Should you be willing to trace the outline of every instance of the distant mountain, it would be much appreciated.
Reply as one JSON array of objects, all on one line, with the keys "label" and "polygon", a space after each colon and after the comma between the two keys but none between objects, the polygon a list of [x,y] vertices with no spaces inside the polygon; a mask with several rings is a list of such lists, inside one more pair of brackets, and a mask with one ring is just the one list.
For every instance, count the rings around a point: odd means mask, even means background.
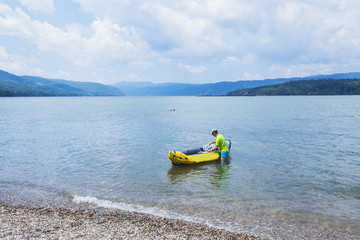
[{"label": "distant mountain", "polygon": [[284,81],[272,80],[265,81],[262,80],[250,81],[226,82],[222,82],[203,84],[172,83],[159,83],[159,84],[148,82],[137,83],[137,82],[132,83],[130,82],[120,82],[112,86],[117,87],[123,91],[127,96],[194,96],[203,94],[216,95],[222,95],[226,94],[230,91],[232,91],[243,88],[256,86],[269,85],[283,82]]},{"label": "distant mountain", "polygon": [[124,93],[118,88],[97,83],[85,82],[78,82],[70,81],[59,79],[48,79],[39,77],[27,76],[17,76],[4,71],[0,71],[0,96],[124,96]]},{"label": "distant mountain", "polygon": [[185,96],[208,95],[226,95],[227,93],[247,88],[251,88],[263,86],[269,86],[297,80],[346,79],[360,79],[360,72],[346,73],[340,73],[329,75],[318,75],[300,78],[284,78],[257,80],[250,81],[222,82],[202,84],[174,83],[165,83],[137,82],[122,82],[109,86],[98,83],[86,82],[77,82],[58,79],[52,79],[30,76],[19,76],[0,70],[0,96],[125,96]]},{"label": "distant mountain", "polygon": [[318,80],[304,80],[292,81],[280,84],[269,86],[264,86],[252,88],[247,88],[231,92],[226,95],[232,96],[251,95],[269,96],[280,95],[360,95],[360,79],[320,79]]},{"label": "distant mountain", "polygon": [[159,84],[148,82],[120,82],[112,85],[120,89],[128,96],[184,96],[207,95],[226,95],[227,93],[245,88],[251,88],[261,86],[267,86],[284,83],[285,82],[300,80],[334,79],[345,79],[360,78],[360,72],[355,72],[353,73],[341,73],[329,75],[320,75],[304,77],[268,79],[260,80],[247,81],[225,82],[227,81],[222,82],[203,84],[170,83],[163,83]]}]

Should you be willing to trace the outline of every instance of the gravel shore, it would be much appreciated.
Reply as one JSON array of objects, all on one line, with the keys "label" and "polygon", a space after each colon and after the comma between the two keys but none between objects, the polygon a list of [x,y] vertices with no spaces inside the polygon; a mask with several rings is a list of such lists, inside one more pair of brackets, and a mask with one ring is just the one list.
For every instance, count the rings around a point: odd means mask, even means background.
[{"label": "gravel shore", "polygon": [[197,224],[179,220],[168,219],[145,214],[126,212],[104,212],[93,210],[54,209],[26,206],[14,206],[0,203],[0,239],[238,239],[255,240],[260,238],[240,233],[233,233],[201,224]]}]

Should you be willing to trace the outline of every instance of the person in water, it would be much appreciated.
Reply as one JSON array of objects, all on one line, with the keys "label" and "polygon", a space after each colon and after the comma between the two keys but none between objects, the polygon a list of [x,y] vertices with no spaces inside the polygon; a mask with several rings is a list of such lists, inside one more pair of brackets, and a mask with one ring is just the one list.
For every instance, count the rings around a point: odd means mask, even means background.
[{"label": "person in water", "polygon": [[215,147],[214,147],[211,149],[207,149],[206,151],[210,152],[212,151],[219,150],[219,151],[221,155],[221,162],[224,163],[227,159],[229,154],[229,150],[226,143],[225,138],[224,139],[223,135],[219,134],[217,129],[213,129],[211,132],[211,133],[215,138],[216,136],[216,141],[211,142],[210,141],[209,146],[214,143],[215,143]]}]

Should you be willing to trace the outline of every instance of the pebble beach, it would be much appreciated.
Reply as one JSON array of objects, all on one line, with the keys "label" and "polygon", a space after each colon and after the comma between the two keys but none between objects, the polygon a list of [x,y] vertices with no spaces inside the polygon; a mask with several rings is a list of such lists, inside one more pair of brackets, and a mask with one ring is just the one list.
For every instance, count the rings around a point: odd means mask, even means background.
[{"label": "pebble beach", "polygon": [[0,239],[230,239],[257,240],[261,238],[241,233],[234,233],[200,224],[193,223],[180,220],[169,219],[146,214],[124,211],[120,212],[102,211],[91,209],[77,209],[55,208],[57,209],[39,207],[11,205],[0,203]]}]

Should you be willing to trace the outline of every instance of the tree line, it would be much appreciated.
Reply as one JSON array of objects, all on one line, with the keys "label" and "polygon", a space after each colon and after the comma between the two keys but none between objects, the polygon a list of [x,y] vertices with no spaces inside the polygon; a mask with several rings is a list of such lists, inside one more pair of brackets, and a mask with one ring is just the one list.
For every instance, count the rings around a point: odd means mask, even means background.
[{"label": "tree line", "polygon": [[241,89],[227,93],[228,96],[242,96],[251,95],[264,96],[287,95],[360,95],[360,79],[322,79],[320,80],[307,80],[291,81],[284,83],[275,85]]}]

